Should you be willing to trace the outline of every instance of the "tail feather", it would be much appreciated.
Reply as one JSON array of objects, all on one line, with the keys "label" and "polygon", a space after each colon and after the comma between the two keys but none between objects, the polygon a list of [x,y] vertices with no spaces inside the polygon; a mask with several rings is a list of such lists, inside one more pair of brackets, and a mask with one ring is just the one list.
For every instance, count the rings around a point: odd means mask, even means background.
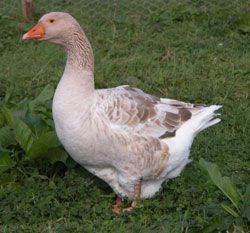
[{"label": "tail feather", "polygon": [[221,115],[217,113],[214,112],[216,111],[222,107],[221,105],[210,105],[212,106],[202,108],[202,109],[196,112],[187,124],[189,124],[191,129],[193,130],[195,134],[196,134],[207,128],[220,122],[221,120],[218,118],[215,117]]},{"label": "tail feather", "polygon": [[181,126],[176,132],[176,136],[172,138],[167,138],[163,140],[166,143],[170,146],[170,148],[174,154],[177,154],[176,158],[176,160],[178,156],[182,156],[180,152],[181,151],[189,151],[191,147],[193,141],[196,135],[203,130],[207,128],[220,122],[221,121],[218,117],[217,119],[218,113],[214,112],[216,111],[222,107],[223,106],[217,105],[212,105],[208,107],[203,107],[203,108],[193,113],[192,117]]},{"label": "tail feather", "polygon": [[219,118],[215,118],[212,120],[210,120],[208,124],[203,126],[203,128],[202,126],[199,132],[204,130],[209,127],[214,125],[220,122],[222,120]]},{"label": "tail feather", "polygon": [[220,122],[221,120],[217,117],[219,114],[215,112],[223,106],[217,105],[213,105],[208,107],[203,107],[197,111],[192,113],[192,117],[181,126],[176,132],[176,136],[171,138],[167,138],[163,140],[169,147],[170,157],[169,156],[168,166],[165,171],[165,178],[173,178],[179,175],[186,164],[190,162],[189,157],[190,150],[193,140],[198,133],[203,130],[207,128]]}]

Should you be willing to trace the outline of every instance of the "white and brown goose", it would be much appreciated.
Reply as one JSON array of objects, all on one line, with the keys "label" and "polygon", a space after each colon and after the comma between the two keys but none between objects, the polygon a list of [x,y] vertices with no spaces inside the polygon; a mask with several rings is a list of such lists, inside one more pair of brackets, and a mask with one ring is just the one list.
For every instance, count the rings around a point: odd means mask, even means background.
[{"label": "white and brown goose", "polygon": [[[45,40],[63,46],[67,55],[67,60],[64,72],[56,89],[53,101],[53,116],[58,137],[62,144],[73,159],[92,173],[107,182],[118,196],[116,201],[112,208],[114,212],[127,211],[132,210],[139,199],[152,197],[160,189],[163,182],[178,176],[189,161],[190,150],[194,137],[201,131],[221,121],[214,114],[221,106],[216,105],[208,106],[196,105],[165,98],[159,98],[145,93],[139,89],[126,86],[121,86],[114,88],[96,90],[94,86],[94,61],[92,48],[85,34],[78,23],[70,14],[61,12],[52,12],[43,16],[36,25],[24,35],[22,39]],[[122,201],[125,196],[133,201],[130,208],[122,208]]]}]

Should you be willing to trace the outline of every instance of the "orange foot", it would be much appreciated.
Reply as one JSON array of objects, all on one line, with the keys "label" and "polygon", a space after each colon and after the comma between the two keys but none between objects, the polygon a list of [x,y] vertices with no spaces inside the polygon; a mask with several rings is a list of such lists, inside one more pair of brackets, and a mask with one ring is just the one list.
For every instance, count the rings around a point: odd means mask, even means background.
[{"label": "orange foot", "polygon": [[120,213],[122,209],[122,207],[123,199],[120,197],[118,195],[115,202],[112,206],[112,211],[115,213]]},{"label": "orange foot", "polygon": [[115,213],[126,212],[130,212],[136,207],[137,203],[137,202],[140,198],[141,194],[141,181],[139,181],[139,182],[135,184],[134,189],[134,198],[132,202],[130,207],[126,208],[122,208],[123,199],[121,197],[117,196],[116,202],[112,205],[112,211]]}]

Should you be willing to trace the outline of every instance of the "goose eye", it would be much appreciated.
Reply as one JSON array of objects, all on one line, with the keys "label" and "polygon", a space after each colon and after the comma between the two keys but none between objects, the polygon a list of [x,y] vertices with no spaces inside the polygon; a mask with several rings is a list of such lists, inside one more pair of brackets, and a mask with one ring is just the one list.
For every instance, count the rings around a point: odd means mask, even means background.
[{"label": "goose eye", "polygon": [[52,23],[56,20],[53,19],[50,19],[49,22]]}]

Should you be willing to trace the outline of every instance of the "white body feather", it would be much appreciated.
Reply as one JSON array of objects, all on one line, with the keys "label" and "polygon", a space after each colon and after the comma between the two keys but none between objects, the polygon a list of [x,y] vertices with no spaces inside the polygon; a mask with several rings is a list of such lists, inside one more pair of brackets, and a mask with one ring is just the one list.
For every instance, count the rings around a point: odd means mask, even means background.
[{"label": "white body feather", "polygon": [[[215,106],[205,107],[195,112],[192,117],[178,128],[174,137],[162,139],[161,142],[167,145],[169,149],[169,157],[165,164],[165,168],[158,177],[147,175],[152,171],[148,169],[139,170],[135,163],[137,163],[137,150],[133,154],[116,141],[117,134],[122,134],[124,138],[129,143],[134,143],[130,139],[134,130],[140,132],[142,125],[137,128],[132,130],[127,125],[112,124],[108,118],[102,112],[105,106],[105,102],[102,102],[104,98],[110,99],[114,94],[118,95],[122,87],[105,90],[104,89],[101,100],[98,91],[94,92],[92,98],[85,98],[78,94],[72,97],[72,93],[78,93],[79,84],[70,88],[64,82],[63,77],[57,88],[53,102],[53,115],[58,136],[65,148],[72,157],[76,161],[88,170],[108,183],[117,194],[133,199],[133,185],[137,180],[142,178],[142,187],[141,198],[148,198],[153,196],[160,189],[163,182],[178,176],[189,161],[190,150],[194,137],[202,130],[210,126],[219,122],[219,119],[212,120],[215,116],[214,112],[222,106]],[[161,99],[160,109],[176,112],[176,108],[169,105],[169,100],[165,99]],[[150,136],[147,128],[144,136]],[[74,103],[82,103],[80,106]],[[162,108],[165,104],[165,109]],[[130,104],[129,102],[124,104]]]}]

